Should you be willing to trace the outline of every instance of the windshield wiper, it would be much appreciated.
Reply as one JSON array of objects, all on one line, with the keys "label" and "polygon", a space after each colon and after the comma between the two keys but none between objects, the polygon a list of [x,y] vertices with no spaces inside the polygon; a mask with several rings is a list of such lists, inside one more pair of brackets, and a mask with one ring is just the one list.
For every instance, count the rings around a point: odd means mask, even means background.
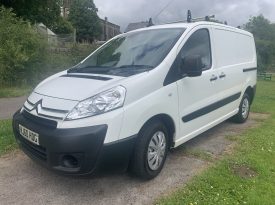
[{"label": "windshield wiper", "polygon": [[68,70],[67,73],[105,73],[109,72],[111,68],[110,67],[96,66],[86,66],[84,67],[74,67]]},{"label": "windshield wiper", "polygon": [[144,72],[152,69],[155,67],[148,65],[123,65],[118,67],[113,67],[95,66],[76,67],[74,67],[72,68],[67,71],[67,73],[86,73],[105,74],[110,74],[112,75],[122,73],[128,72],[126,73],[139,72]]},{"label": "windshield wiper", "polygon": [[69,68],[67,71],[67,73],[73,73],[77,71],[79,69],[76,67],[71,67],[73,68]]}]

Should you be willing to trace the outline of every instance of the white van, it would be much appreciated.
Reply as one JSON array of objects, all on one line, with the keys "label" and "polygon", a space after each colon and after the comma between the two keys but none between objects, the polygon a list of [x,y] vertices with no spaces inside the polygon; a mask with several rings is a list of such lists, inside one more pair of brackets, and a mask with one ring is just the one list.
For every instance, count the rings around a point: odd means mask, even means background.
[{"label": "white van", "polygon": [[56,74],[48,78],[39,84],[28,98],[21,110],[15,113],[13,120],[14,133],[19,144],[26,154],[50,168],[61,173],[81,175],[91,173],[104,167],[113,167],[128,168],[137,176],[148,179],[155,177],[162,170],[169,148],[175,148],[203,132],[232,117],[236,121],[241,123],[246,121],[255,92],[257,63],[254,39],[252,34],[243,30],[220,24],[208,22],[198,22],[194,23],[177,23],[165,25],[154,26],[122,34],[112,39],[99,48],[80,63],[72,68]]}]

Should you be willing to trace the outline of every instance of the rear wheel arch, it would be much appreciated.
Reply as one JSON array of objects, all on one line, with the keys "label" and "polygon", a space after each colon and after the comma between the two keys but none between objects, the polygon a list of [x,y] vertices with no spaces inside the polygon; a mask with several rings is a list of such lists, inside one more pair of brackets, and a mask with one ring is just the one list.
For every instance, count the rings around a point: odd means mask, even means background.
[{"label": "rear wheel arch", "polygon": [[251,100],[249,95],[246,91],[243,95],[239,105],[238,113],[231,118],[232,121],[238,123],[242,123],[246,122],[246,121],[248,118],[250,110]]},{"label": "rear wheel arch", "polygon": [[250,86],[248,86],[245,91],[244,93],[247,93],[250,99],[250,104],[252,104],[254,97],[255,93],[254,89]]}]

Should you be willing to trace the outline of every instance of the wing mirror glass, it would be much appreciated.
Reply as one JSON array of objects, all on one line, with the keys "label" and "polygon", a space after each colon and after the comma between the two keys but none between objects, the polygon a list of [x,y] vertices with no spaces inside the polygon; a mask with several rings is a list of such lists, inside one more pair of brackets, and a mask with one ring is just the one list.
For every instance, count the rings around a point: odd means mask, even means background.
[{"label": "wing mirror glass", "polygon": [[181,71],[183,75],[186,75],[190,77],[194,77],[201,76],[203,67],[204,67],[202,61],[201,57],[198,55],[189,55],[191,56],[186,56],[185,58],[181,60]]}]

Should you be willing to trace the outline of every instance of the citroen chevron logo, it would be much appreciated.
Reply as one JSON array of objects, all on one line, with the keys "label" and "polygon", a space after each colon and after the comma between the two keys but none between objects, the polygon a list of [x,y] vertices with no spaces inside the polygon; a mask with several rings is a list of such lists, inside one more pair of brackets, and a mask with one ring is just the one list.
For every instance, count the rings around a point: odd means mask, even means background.
[{"label": "citroen chevron logo", "polygon": [[40,99],[40,100],[36,102],[31,110],[32,112],[35,108],[37,114],[39,114],[38,108],[39,104],[42,108],[42,99]]}]

